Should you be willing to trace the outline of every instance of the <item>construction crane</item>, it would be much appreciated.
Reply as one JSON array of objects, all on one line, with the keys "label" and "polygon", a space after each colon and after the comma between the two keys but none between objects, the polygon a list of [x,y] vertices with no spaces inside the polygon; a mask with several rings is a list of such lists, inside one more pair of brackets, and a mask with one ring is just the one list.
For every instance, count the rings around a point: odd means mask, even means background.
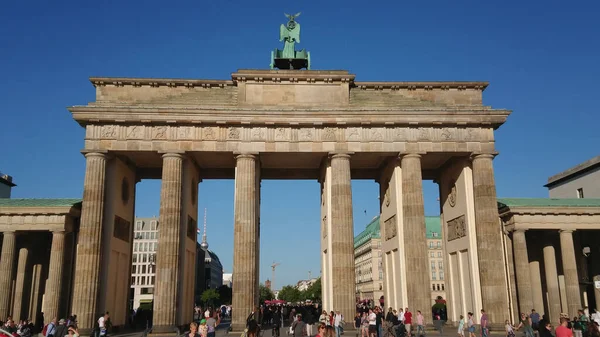
[{"label": "construction crane", "polygon": [[272,272],[271,287],[273,291],[275,288],[275,271],[277,266],[281,264],[282,263],[276,263],[274,260],[272,266],[271,264]]}]

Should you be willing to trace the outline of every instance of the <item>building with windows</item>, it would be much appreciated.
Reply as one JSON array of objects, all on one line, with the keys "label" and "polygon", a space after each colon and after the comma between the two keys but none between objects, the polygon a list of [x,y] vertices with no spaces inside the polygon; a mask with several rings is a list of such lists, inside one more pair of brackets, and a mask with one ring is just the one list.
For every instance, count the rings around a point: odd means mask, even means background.
[{"label": "building with windows", "polygon": [[156,254],[158,243],[158,218],[153,217],[151,218],[136,218],[135,221],[133,246],[132,261],[132,271],[131,280],[132,296],[131,303],[134,310],[145,304],[150,306],[153,300],[154,286],[155,282]]},{"label": "building with windows", "polygon": [[444,264],[443,241],[441,224],[439,216],[426,216],[426,231],[428,254],[430,267],[431,295],[433,301],[439,296],[445,299],[446,298],[445,285]]},{"label": "building with windows", "polygon": [[548,178],[548,183],[544,186],[549,189],[549,194],[550,198],[600,198],[600,155],[593,158],[564,171]]},{"label": "building with windows", "polygon": [[378,300],[383,294],[383,270],[381,252],[380,217],[377,216],[367,225],[365,229],[354,238],[355,273],[356,283],[356,297],[361,300]]}]

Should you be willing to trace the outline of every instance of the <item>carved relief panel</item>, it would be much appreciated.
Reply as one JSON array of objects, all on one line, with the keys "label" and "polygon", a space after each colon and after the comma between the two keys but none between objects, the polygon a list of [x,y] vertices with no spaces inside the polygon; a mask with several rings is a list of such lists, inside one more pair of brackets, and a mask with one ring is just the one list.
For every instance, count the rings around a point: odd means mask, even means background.
[{"label": "carved relief panel", "polygon": [[384,221],[385,235],[385,239],[386,241],[396,237],[397,233],[397,220],[396,215],[394,215],[388,219]]},{"label": "carved relief panel", "polygon": [[466,236],[466,223],[465,214],[458,217],[447,222],[447,231],[448,241],[452,241]]}]

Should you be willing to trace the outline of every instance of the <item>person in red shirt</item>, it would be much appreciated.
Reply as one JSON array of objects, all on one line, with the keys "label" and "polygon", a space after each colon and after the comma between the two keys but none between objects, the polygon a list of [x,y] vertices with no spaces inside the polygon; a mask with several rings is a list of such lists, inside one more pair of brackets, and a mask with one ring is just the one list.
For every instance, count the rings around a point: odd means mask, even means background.
[{"label": "person in red shirt", "polygon": [[557,337],[573,337],[573,333],[572,330],[567,327],[568,323],[568,319],[564,317],[560,317],[560,326],[556,328],[555,332],[556,336]]},{"label": "person in red shirt", "polygon": [[404,318],[404,320],[405,328],[407,332],[407,336],[411,336],[411,330],[412,318],[412,314],[409,310],[407,306],[405,309]]}]

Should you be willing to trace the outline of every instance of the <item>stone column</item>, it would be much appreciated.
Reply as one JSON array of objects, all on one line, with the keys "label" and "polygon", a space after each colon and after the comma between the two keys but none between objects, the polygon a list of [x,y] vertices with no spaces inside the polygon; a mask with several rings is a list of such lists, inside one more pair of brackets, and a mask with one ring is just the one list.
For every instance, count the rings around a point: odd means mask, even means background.
[{"label": "stone column", "polygon": [[41,311],[39,307],[40,301],[40,293],[42,266],[41,264],[35,264],[32,269],[32,279],[31,296],[29,310],[29,318],[34,322],[36,322],[38,313]]},{"label": "stone column", "polygon": [[582,308],[578,273],[573,240],[572,230],[560,230],[560,239],[562,262],[564,276],[565,280],[567,304],[569,317],[577,316],[577,310]]},{"label": "stone column", "polygon": [[236,156],[236,162],[234,208],[234,251],[233,274],[233,304],[234,312],[231,325],[233,331],[242,331],[245,327],[247,317],[252,311],[253,307],[258,305],[259,298],[257,296],[259,283],[257,262],[259,251],[259,197],[259,169],[257,164],[258,156],[253,154],[241,154]]},{"label": "stone column", "polygon": [[[472,160],[475,213],[475,222],[482,303],[489,317],[490,323],[495,326],[503,327],[505,318],[509,317],[508,302],[506,294],[507,286],[505,280],[504,269],[498,265],[503,254],[501,240],[502,233],[500,227],[493,168],[493,154],[479,154],[474,156]],[[476,308],[477,313],[481,308]]]},{"label": "stone column", "polygon": [[540,267],[540,261],[532,261],[529,265],[530,277],[531,275],[532,295],[533,305],[532,309],[536,309],[536,310],[541,316],[544,312],[542,284],[541,274]]},{"label": "stone column", "polygon": [[154,291],[154,331],[159,332],[172,332],[176,324],[176,310],[178,306],[178,280],[180,264],[180,227],[182,200],[182,175],[183,155],[176,153],[167,153],[163,156],[161,195],[159,221],[159,241],[156,256],[156,281]]},{"label": "stone column", "polygon": [[9,306],[10,306],[10,301],[13,294],[11,293],[12,285],[13,272],[15,261],[15,257],[16,239],[15,232],[3,232],[3,238],[2,251],[0,257],[0,319],[5,320],[8,315],[11,314]]},{"label": "stone column", "polygon": [[555,253],[555,250],[553,246],[549,244],[543,248],[545,274],[546,286],[548,294],[548,317],[553,324],[558,324],[561,307],[559,286]]},{"label": "stone column", "polygon": [[415,314],[418,309],[423,313],[426,322],[432,322],[431,311],[432,302],[431,298],[430,275],[427,246],[422,181],[421,156],[417,154],[406,154],[401,156],[402,188],[402,203],[404,246],[407,275],[406,280],[409,310]]},{"label": "stone column", "polygon": [[52,234],[52,242],[50,256],[49,271],[48,278],[46,282],[45,298],[43,311],[45,315],[45,318],[51,319],[55,317],[59,319],[58,313],[61,297],[63,267],[65,235],[64,231],[54,231]]},{"label": "stone column", "polygon": [[[86,332],[93,328],[98,309],[97,305],[99,293],[102,225],[104,204],[106,161],[106,155],[102,153],[86,153],[86,172],[85,177],[82,209],[79,232],[73,297],[72,312],[77,314],[80,332]],[[45,317],[46,323],[54,317]]]},{"label": "stone column", "polygon": [[531,284],[531,275],[527,248],[525,231],[520,229],[513,231],[514,264],[515,264],[517,284],[518,300],[520,313],[524,312],[529,313],[534,308],[533,303],[533,296]]},{"label": "stone column", "polygon": [[[356,311],[355,296],[355,280],[353,219],[350,154],[332,154],[331,159],[331,245],[332,274],[331,277],[334,291],[333,298],[332,310],[339,310],[346,317],[353,317]],[[350,323],[350,318],[345,320]]]},{"label": "stone column", "polygon": [[24,316],[22,312],[24,298],[24,286],[27,263],[29,253],[29,249],[25,247],[20,248],[18,258],[17,272],[15,284],[14,303],[13,312],[12,310],[13,319],[17,321],[29,318]]}]

